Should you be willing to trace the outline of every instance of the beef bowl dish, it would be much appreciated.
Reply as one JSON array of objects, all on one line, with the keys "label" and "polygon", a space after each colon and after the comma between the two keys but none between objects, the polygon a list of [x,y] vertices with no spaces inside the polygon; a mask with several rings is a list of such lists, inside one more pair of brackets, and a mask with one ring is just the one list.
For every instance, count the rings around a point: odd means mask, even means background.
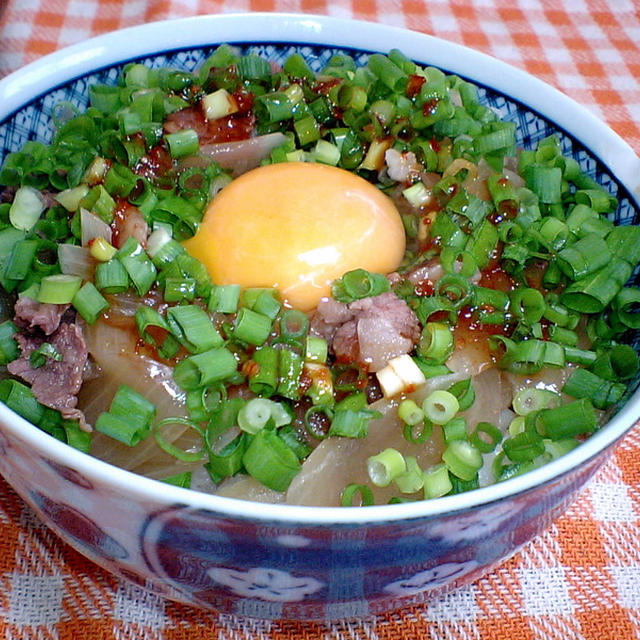
[{"label": "beef bowl dish", "polygon": [[[107,569],[170,598],[210,609],[263,618],[330,619],[384,611],[469,581],[517,549],[563,511],[637,417],[639,294],[636,279],[640,248],[637,205],[631,194],[639,161],[625,143],[577,105],[534,79],[472,51],[417,34],[366,24],[355,41],[348,21],[272,15],[215,17],[134,27],[52,55],[0,82],[6,113],[0,113],[0,365],[0,472],[61,538]],[[179,27],[186,34],[166,52],[152,45]],[[504,73],[496,86],[488,69]]]}]

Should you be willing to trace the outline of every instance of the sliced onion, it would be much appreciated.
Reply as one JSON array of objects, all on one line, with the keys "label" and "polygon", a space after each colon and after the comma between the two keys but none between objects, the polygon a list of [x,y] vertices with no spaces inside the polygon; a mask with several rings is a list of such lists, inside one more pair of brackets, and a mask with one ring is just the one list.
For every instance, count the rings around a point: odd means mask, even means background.
[{"label": "sliced onion", "polygon": [[516,172],[512,170],[505,167],[504,170],[504,174],[509,180],[514,188],[520,188],[524,186],[525,182],[523,178]]},{"label": "sliced onion", "polygon": [[165,244],[171,240],[171,234],[163,227],[157,227],[149,236],[147,240],[147,252],[152,259],[156,254]]},{"label": "sliced onion", "polygon": [[117,241],[115,244],[118,248],[122,247],[124,243],[128,238],[132,237],[145,248],[149,232],[149,228],[147,223],[142,214],[137,207],[130,205],[124,210],[122,218],[117,219],[115,224],[117,229]]},{"label": "sliced onion", "polygon": [[[423,444],[410,444],[404,437],[402,423],[397,414],[398,402],[392,399],[380,399],[367,407],[380,412],[383,416],[369,421],[368,435],[362,439],[328,437],[321,442],[303,463],[301,471],[293,480],[286,493],[286,502],[290,504],[301,504],[313,506],[338,506],[341,492],[348,483],[370,484],[367,468],[367,459],[388,447],[396,449],[405,456],[415,456],[420,467],[426,468],[440,461],[443,447],[443,443],[438,431]],[[448,375],[431,378],[408,396],[418,404],[434,390],[447,388],[462,376]],[[371,487],[377,504],[384,504],[399,491],[393,483],[387,487]]]},{"label": "sliced onion", "polygon": [[92,279],[95,265],[95,261],[92,257],[88,248],[69,244],[60,244],[58,247],[58,257],[62,274],[78,276],[86,280]]},{"label": "sliced onion", "polygon": [[234,177],[252,169],[258,167],[263,159],[267,158],[273,149],[286,141],[286,136],[280,132],[276,132],[243,140],[204,145],[200,147],[201,152],[218,163],[224,169],[231,170]]},{"label": "sliced onion", "polygon": [[81,242],[83,247],[87,247],[92,239],[99,237],[104,238],[107,242],[111,243],[112,239],[112,232],[110,226],[103,221],[97,216],[91,212],[81,207]]},{"label": "sliced onion", "polygon": [[467,178],[474,180],[478,175],[478,169],[476,165],[469,161],[463,158],[458,158],[453,160],[443,173],[443,177],[454,175],[463,169],[468,171]]},{"label": "sliced onion", "polygon": [[[173,381],[172,368],[136,351],[137,332],[112,326],[99,319],[95,324],[84,327],[85,340],[89,352],[102,371],[99,377],[84,384],[79,395],[79,407],[83,409],[89,421],[93,422],[102,411],[108,410],[115,391],[122,384],[126,384],[152,402],[156,408],[156,420],[184,415],[185,394]],[[102,434],[96,433],[92,441],[92,455],[120,467],[152,477],[172,475],[168,470],[175,469],[174,473],[184,472],[184,465],[161,450],[152,436],[148,437],[132,449]],[[187,426],[176,423],[163,430],[163,438],[171,444],[181,437],[180,445],[186,449],[199,443],[187,441],[193,436]]]}]

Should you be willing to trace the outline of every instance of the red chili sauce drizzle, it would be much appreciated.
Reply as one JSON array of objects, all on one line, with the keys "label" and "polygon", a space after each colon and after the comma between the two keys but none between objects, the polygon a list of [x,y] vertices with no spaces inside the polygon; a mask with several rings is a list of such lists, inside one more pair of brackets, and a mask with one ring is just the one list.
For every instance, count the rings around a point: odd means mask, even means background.
[{"label": "red chili sauce drizzle", "polygon": [[[477,311],[469,306],[464,306],[458,313],[457,323],[453,329],[454,341],[457,348],[462,348],[466,345],[473,344],[478,348],[485,351],[487,360],[491,359],[488,340],[492,335],[500,335],[509,336],[514,328],[508,324],[492,324],[479,322]],[[477,285],[484,287],[505,292],[513,290],[516,286],[513,280],[499,265],[496,252],[485,269],[481,270],[481,277]]]},{"label": "red chili sauce drizzle", "polygon": [[230,115],[211,120],[206,119],[200,106],[186,108],[169,114],[164,123],[165,132],[170,133],[190,128],[196,131],[201,145],[242,140],[249,138],[253,132],[255,121],[252,111],[253,101],[253,94],[239,91],[231,94],[238,106],[238,111]]}]

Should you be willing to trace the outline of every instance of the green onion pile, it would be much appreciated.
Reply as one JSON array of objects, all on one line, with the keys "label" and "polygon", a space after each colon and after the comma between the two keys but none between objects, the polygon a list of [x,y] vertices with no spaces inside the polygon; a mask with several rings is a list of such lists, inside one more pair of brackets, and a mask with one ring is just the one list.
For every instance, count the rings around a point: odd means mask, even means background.
[{"label": "green onion pile", "polygon": [[[152,441],[151,450],[176,462],[174,471],[158,478],[170,483],[213,491],[245,476],[266,490],[265,499],[281,501],[325,442],[342,441],[363,447],[382,419],[392,419],[405,447],[381,446],[346,470],[343,483],[326,503],[348,506],[438,498],[514,477],[565,454],[596,430],[622,401],[638,371],[638,358],[627,342],[640,325],[638,288],[626,286],[640,258],[640,226],[614,226],[610,220],[619,202],[562,152],[557,136],[544,137],[533,149],[515,149],[515,125],[480,103],[474,85],[434,68],[418,66],[397,51],[370,55],[362,67],[347,55],[334,55],[317,74],[295,52],[275,71],[265,59],[222,45],[194,73],[127,63],[114,86],[94,85],[89,88],[89,106],[82,114],[64,104],[54,110],[55,133],[50,144],[31,141],[5,158],[0,173],[5,196],[0,208],[0,284],[10,302],[24,297],[45,305],[70,305],[80,326],[94,327],[118,317],[135,335],[139,353],[170,369],[173,383],[180,392],[182,415],[165,415],[148,399],[143,386],[119,385],[89,427],[40,402],[21,378],[5,374],[0,382],[0,401],[50,435],[82,451],[103,457],[92,441],[101,436],[132,450]],[[313,316],[283,305],[275,289],[213,284],[204,266],[184,250],[181,241],[194,235],[208,203],[233,174],[202,152],[206,145],[275,133],[284,136],[258,163],[319,162],[358,173],[395,199],[408,237],[405,259],[394,277],[355,269],[332,283],[332,298],[343,304],[391,293],[405,302],[419,320],[420,336],[410,353],[393,358],[377,373],[363,363],[337,360],[328,341],[312,330]],[[459,376],[449,366],[464,342],[486,347],[485,366],[520,381],[501,423],[467,419],[478,399],[475,373]],[[5,368],[22,356],[16,335],[23,330],[8,311],[0,327],[0,362]],[[65,362],[49,336],[28,354],[34,371]],[[144,238],[129,235],[120,241],[121,225],[132,209],[149,231]],[[199,114],[190,126],[168,131],[166,122],[187,111]],[[389,162],[394,153],[412,168],[398,180]],[[546,371],[564,371],[560,388],[544,383]],[[426,264],[438,276],[415,277]],[[130,313],[122,313],[123,300],[135,301]],[[429,447],[430,463],[419,461]]]}]

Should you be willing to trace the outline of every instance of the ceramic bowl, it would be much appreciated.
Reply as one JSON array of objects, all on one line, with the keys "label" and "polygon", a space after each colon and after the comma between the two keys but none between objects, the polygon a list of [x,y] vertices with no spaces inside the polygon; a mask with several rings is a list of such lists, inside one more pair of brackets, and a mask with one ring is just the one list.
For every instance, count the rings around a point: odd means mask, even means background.
[{"label": "ceramic bowl", "polygon": [[[221,612],[276,619],[332,619],[373,614],[419,601],[478,577],[544,529],[568,506],[640,414],[640,396],[636,392],[605,426],[571,453],[529,474],[465,494],[422,502],[355,509],[255,504],[198,493],[141,478],[79,453],[36,429],[2,405],[0,409],[0,472],[22,497],[63,540],[109,571],[172,599]],[[209,16],[149,24],[102,36],[47,56],[0,81],[0,159],[29,139],[47,141],[52,133],[49,120],[53,104],[63,99],[84,106],[89,81],[114,81],[122,63],[132,60],[193,70],[219,42],[233,43],[278,61],[297,50],[317,69],[335,49],[362,58],[372,51],[386,52],[396,47],[421,64],[434,65],[479,84],[482,101],[517,123],[519,144],[527,147],[551,132],[559,134],[564,152],[572,154],[586,171],[619,199],[617,223],[638,223],[636,199],[640,162],[628,145],[581,106],[531,76],[477,52],[421,34],[374,24],[302,15],[253,14]]]}]

